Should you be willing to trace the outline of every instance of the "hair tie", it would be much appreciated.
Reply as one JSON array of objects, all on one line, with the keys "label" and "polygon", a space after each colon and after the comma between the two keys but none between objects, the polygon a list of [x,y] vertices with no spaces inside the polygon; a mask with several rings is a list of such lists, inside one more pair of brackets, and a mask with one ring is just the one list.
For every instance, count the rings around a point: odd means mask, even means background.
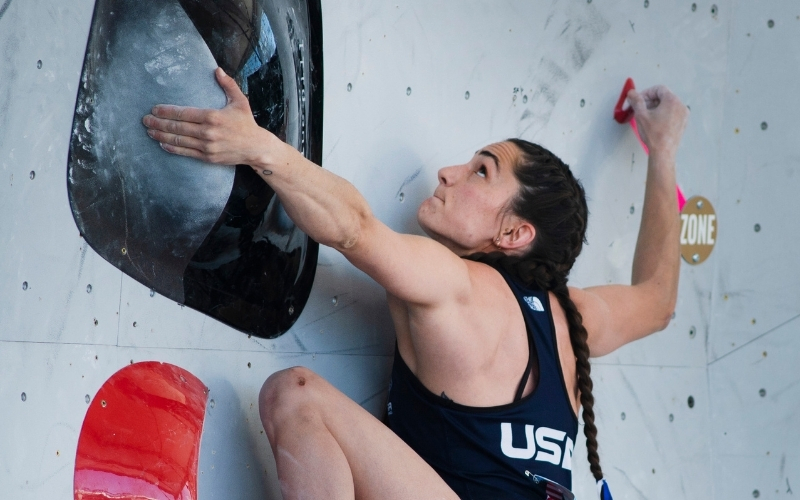
[{"label": "hair tie", "polygon": [[608,484],[605,479],[601,479],[597,481],[598,493],[600,500],[613,500]]}]

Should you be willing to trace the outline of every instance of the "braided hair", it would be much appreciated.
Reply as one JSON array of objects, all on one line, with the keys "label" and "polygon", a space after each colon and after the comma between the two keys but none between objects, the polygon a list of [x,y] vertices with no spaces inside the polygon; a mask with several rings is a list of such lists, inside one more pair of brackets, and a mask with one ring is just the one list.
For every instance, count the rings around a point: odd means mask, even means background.
[{"label": "braided hair", "polygon": [[521,139],[508,139],[520,152],[514,172],[521,187],[509,208],[511,212],[532,224],[536,230],[535,239],[527,254],[520,256],[510,256],[500,252],[473,254],[467,258],[502,268],[525,283],[553,293],[564,310],[568,324],[571,344],[576,358],[577,382],[580,394],[590,470],[597,481],[603,478],[598,452],[597,431],[595,423],[593,389],[586,330],[580,313],[570,297],[567,282],[568,275],[585,242],[588,212],[584,189],[565,163],[545,148]]}]

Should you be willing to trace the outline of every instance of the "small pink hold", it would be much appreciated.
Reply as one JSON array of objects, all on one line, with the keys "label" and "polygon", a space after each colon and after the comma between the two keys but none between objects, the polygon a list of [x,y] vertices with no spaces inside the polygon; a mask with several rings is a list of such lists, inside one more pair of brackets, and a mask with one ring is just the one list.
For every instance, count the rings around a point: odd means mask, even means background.
[{"label": "small pink hold", "polygon": [[683,192],[679,185],[676,185],[677,198],[679,211],[682,211],[686,203],[686,199]]}]

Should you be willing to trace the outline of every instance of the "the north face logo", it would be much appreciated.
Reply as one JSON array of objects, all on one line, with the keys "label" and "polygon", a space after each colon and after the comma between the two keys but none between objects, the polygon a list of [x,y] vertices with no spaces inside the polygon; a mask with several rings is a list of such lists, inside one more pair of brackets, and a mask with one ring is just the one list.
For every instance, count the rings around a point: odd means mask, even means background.
[{"label": "the north face logo", "polygon": [[538,312],[544,312],[544,308],[539,298],[534,296],[525,296],[524,299],[525,301],[532,310]]}]

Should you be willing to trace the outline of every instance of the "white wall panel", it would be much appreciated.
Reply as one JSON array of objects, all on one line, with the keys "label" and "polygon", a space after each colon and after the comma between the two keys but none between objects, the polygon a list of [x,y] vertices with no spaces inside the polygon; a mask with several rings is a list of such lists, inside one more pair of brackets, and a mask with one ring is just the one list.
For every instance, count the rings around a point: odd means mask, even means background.
[{"label": "white wall panel", "polygon": [[[115,343],[120,273],[95,256],[80,238],[69,209],[66,188],[66,156],[78,82],[93,4],[86,1],[66,4],[43,1],[10,2],[0,22],[0,42],[2,81],[0,88],[0,210],[0,239],[3,243],[0,281],[5,289],[0,305],[0,339],[9,340]],[[91,280],[102,283],[97,294],[86,296],[85,287]],[[78,315],[76,307],[91,307],[91,314]],[[93,319],[98,318],[98,327],[94,328]]]},{"label": "white wall panel", "polygon": [[721,358],[709,365],[709,382],[712,400],[712,431],[711,436],[714,453],[714,483],[716,498],[748,498],[753,491],[758,490],[763,498],[783,498],[792,496],[792,488],[800,485],[800,432],[796,429],[800,412],[800,371],[796,368],[800,354],[800,321],[795,319]]},{"label": "white wall panel", "polygon": [[[592,373],[595,384],[596,410],[599,450],[602,467],[615,499],[641,499],[712,498],[710,438],[708,434],[710,401],[705,368],[673,368],[598,363],[594,364]],[[574,488],[578,497],[588,499],[596,497],[596,488],[585,461],[586,452],[581,425],[578,445],[573,456]],[[693,407],[688,405],[691,396]]]},{"label": "white wall panel", "polygon": [[768,1],[759,3],[739,1],[734,4],[729,47],[728,82],[725,89],[725,121],[720,133],[721,144],[719,213],[727,221],[721,226],[708,352],[709,384],[712,400],[712,440],[715,498],[791,498],[800,475],[797,449],[800,442],[797,420],[799,404],[797,358],[800,347],[797,318],[800,313],[800,272],[795,251],[800,238],[798,191],[800,187],[800,128],[796,120],[800,99],[794,91],[800,55],[800,10],[791,2]]},{"label": "white wall panel", "polygon": [[[800,313],[800,268],[796,264],[796,246],[800,240],[797,216],[800,211],[800,143],[797,139],[800,129],[797,119],[800,97],[792,90],[796,85],[798,64],[800,60],[800,22],[797,4],[775,1],[757,3],[740,1],[735,4],[730,40],[728,82],[725,91],[725,124],[719,132],[722,148],[720,166],[720,211],[724,214],[719,235],[720,253],[715,287],[713,328],[708,359],[716,359]],[[761,229],[758,233],[754,230],[757,223]]]}]

